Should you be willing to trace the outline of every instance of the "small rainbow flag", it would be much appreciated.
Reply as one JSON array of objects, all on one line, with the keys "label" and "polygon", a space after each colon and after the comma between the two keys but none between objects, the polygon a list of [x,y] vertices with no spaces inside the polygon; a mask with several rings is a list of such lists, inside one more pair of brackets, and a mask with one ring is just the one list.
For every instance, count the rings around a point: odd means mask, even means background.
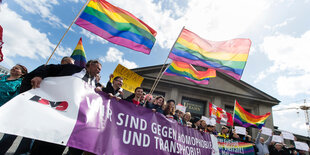
[{"label": "small rainbow flag", "polygon": [[82,42],[82,38],[81,37],[78,43],[71,56],[71,59],[72,57],[75,61],[75,63],[74,61],[75,65],[82,66],[80,67],[85,67],[87,60],[86,61],[86,56],[83,46]]},{"label": "small rainbow flag", "polygon": [[208,84],[209,80],[209,78],[214,77],[216,77],[216,70],[212,69],[209,69],[205,71],[197,71],[192,65],[182,62],[177,61],[173,61],[167,69],[164,74],[166,75],[173,76],[180,76],[184,77],[188,80],[198,84]]},{"label": "small rainbow flag", "polygon": [[217,137],[218,141],[218,144],[219,154],[239,155],[241,154],[246,155],[255,155],[255,153],[254,149],[253,144],[229,139],[225,139],[220,137]]},{"label": "small rainbow flag", "polygon": [[234,121],[240,125],[247,128],[251,126],[254,127],[261,129],[264,125],[266,120],[270,115],[271,113],[269,112],[264,115],[258,115],[260,116],[254,115],[246,111],[241,107],[237,101],[235,101],[234,116]]},{"label": "small rainbow flag", "polygon": [[126,11],[111,4],[104,0],[91,0],[86,7],[75,23],[81,27],[111,42],[146,54],[149,54],[155,42],[156,31],[154,30],[142,21],[130,13]]},{"label": "small rainbow flag", "polygon": [[169,58],[178,61],[182,61],[191,64],[205,67],[209,68],[213,68],[221,72],[223,72],[233,77],[238,80],[240,80],[245,66],[247,61],[248,56],[251,43],[250,39],[236,39],[225,41],[217,41],[219,42],[204,40],[194,33],[186,29],[183,29],[172,50],[170,54],[169,53]]}]

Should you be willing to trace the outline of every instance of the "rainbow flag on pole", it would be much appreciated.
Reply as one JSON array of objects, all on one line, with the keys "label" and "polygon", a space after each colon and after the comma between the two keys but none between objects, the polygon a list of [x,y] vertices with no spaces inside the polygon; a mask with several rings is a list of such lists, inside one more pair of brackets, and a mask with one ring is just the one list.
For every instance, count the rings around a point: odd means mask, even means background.
[{"label": "rainbow flag on pole", "polygon": [[72,57],[75,61],[75,63],[74,61],[75,65],[82,66],[80,67],[85,67],[87,61],[86,58],[85,50],[84,50],[82,42],[82,38],[81,37],[78,43],[71,56],[71,59]]},{"label": "rainbow flag on pole", "polygon": [[177,61],[182,61],[191,64],[205,67],[209,68],[213,68],[221,72],[223,72],[233,77],[238,80],[240,80],[245,66],[247,61],[248,56],[251,43],[250,39],[234,39],[226,41],[217,41],[219,42],[205,40],[194,33],[184,28],[181,33],[169,55],[169,59],[170,58]]},{"label": "rainbow flag on pole", "polygon": [[146,54],[149,54],[155,42],[156,31],[154,30],[142,21],[130,13],[126,11],[111,4],[104,0],[90,0],[90,1],[84,10],[75,23],[81,27],[111,42]]},{"label": "rainbow flag on pole", "polygon": [[182,62],[177,61],[173,61],[167,69],[164,74],[166,75],[173,76],[180,76],[184,77],[188,80],[198,84],[208,84],[209,80],[209,78],[214,77],[216,77],[216,70],[212,69],[209,69],[205,71],[197,71],[192,65]]},{"label": "rainbow flag on pole", "polygon": [[266,120],[270,115],[271,113],[269,112],[264,115],[258,115],[260,116],[254,115],[246,111],[241,107],[237,101],[235,101],[234,116],[234,122],[235,122],[244,127],[251,127],[249,126],[255,127],[261,129],[264,125]]}]

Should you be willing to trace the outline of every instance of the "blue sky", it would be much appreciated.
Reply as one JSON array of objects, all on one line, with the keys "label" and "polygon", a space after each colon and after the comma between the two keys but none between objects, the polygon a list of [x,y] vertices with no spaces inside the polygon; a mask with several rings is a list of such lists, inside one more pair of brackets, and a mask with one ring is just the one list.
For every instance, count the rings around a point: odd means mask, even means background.
[{"label": "blue sky", "polygon": [[[219,41],[237,38],[250,38],[252,42],[249,58],[243,75],[242,80],[282,101],[279,106],[273,108],[280,109],[303,105],[303,99],[307,99],[310,103],[310,60],[310,49],[308,45],[310,41],[310,23],[307,17],[310,12],[310,0],[303,0],[233,0],[219,0],[215,1],[205,0],[180,0],[176,1],[166,0],[119,0],[109,2],[132,13],[144,21],[158,32],[156,43],[150,55],[145,54],[112,44],[75,25],[71,29],[61,43],[50,63],[58,63],[63,56],[71,55],[80,37],[82,37],[87,59],[99,59],[102,63],[102,83],[106,82],[109,74],[113,72],[119,62],[129,68],[141,67],[162,64],[165,60],[174,41],[183,26],[209,40]],[[0,65],[10,68],[17,63],[23,64],[31,70],[45,63],[65,31],[87,0],[3,0],[0,13],[0,23],[4,29],[4,44],[3,48],[4,60]],[[285,130],[303,135],[307,135],[304,112],[296,110],[273,111],[275,125]]]}]

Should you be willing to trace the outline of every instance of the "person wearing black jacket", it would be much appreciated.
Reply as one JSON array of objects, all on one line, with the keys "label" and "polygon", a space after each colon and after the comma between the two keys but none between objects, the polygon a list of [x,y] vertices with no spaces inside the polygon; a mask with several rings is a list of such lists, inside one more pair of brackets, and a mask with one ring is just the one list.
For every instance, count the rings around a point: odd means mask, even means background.
[{"label": "person wearing black jacket", "polygon": [[[92,60],[88,61],[85,68],[80,67],[72,64],[56,65],[53,64],[49,65],[43,65],[34,70],[25,76],[25,77],[22,82],[20,90],[21,93],[31,89],[34,88],[39,88],[41,83],[44,78],[49,77],[69,76],[71,75],[82,79],[82,80],[95,87],[96,82],[95,81],[95,76],[100,73],[101,69],[101,65],[99,61],[95,60]],[[64,152],[65,146],[59,145],[37,140],[35,140],[31,152],[32,155],[40,155],[45,154],[45,155],[49,154],[54,155],[60,155]],[[72,152],[77,152],[77,154],[82,154],[83,152],[84,151],[72,148],[71,147]]]},{"label": "person wearing black jacket", "polygon": [[270,146],[270,151],[269,149],[270,155],[290,155],[290,153],[289,149],[282,145],[284,144],[280,143],[276,142],[278,143],[274,143],[276,144]]},{"label": "person wearing black jacket", "polygon": [[118,100],[123,99],[123,94],[122,90],[124,89],[121,88],[123,84],[123,78],[119,76],[115,77],[112,82],[114,83],[109,82],[111,81],[111,80],[114,76],[112,73],[109,78],[110,78],[108,82],[107,83],[106,87],[101,90],[106,93],[111,97],[115,97]]}]

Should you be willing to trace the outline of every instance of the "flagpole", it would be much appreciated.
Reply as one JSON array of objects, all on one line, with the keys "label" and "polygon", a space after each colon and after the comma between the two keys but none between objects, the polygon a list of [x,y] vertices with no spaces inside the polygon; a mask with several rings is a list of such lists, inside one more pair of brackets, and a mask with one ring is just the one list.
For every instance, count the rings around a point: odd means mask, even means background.
[{"label": "flagpole", "polygon": [[233,120],[232,129],[234,126],[234,120],[235,112],[236,102],[236,98],[235,100],[234,107],[233,116]]},{"label": "flagpole", "polygon": [[176,43],[182,32],[185,27],[184,25],[178,36],[169,52],[169,53],[163,65],[162,66],[162,67],[153,84],[151,88],[150,93],[152,95],[154,90],[155,90],[156,87],[159,81],[163,75],[161,75],[161,74],[166,63],[172,50]]},{"label": "flagpole", "polygon": [[152,85],[155,85],[153,90],[151,90],[153,91],[149,93],[152,94],[155,89],[157,86],[159,82],[159,81],[162,77],[166,71],[170,66],[172,64],[169,64],[166,68],[161,74],[159,78],[156,82],[156,85],[155,83]]},{"label": "flagpole", "polygon": [[87,1],[84,5],[80,10],[76,17],[75,18],[72,22],[70,26],[69,26],[64,34],[60,40],[50,56],[47,61],[45,65],[47,65],[53,55],[60,44],[67,33],[73,24],[77,19],[80,15],[83,10],[84,10],[86,6],[90,1],[91,0],[87,0]]}]

